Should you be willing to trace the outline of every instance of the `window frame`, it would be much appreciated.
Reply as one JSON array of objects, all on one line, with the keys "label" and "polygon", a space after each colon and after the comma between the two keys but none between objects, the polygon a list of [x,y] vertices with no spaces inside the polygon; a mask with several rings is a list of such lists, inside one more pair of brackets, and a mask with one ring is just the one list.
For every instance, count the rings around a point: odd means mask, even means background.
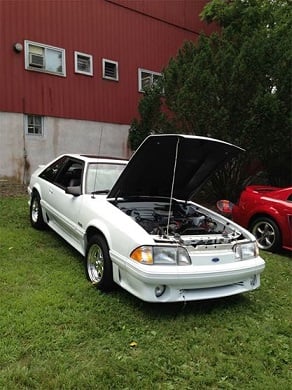
[{"label": "window frame", "polygon": [[[82,183],[84,171],[84,166],[85,164],[83,160],[73,157],[65,155],[54,161],[40,173],[39,177],[49,182],[65,191],[69,184],[70,179],[75,177],[73,174],[75,169],[80,170],[80,186],[82,189]],[[77,168],[72,166],[75,164],[79,166]]]},{"label": "window frame", "polygon": [[[44,117],[40,115],[34,114],[25,114],[25,133],[27,136],[34,137],[44,137]],[[29,131],[29,117],[36,117],[40,118],[40,132],[34,132],[36,131],[30,132]],[[34,128],[35,130],[37,126],[35,124]]]},{"label": "window frame", "polygon": [[[113,60],[105,59],[107,58],[102,58],[102,78],[107,80],[118,81],[119,81],[119,69],[118,62]],[[116,77],[114,77],[106,76],[105,73],[106,63],[107,63],[115,65],[116,69]]]},{"label": "window frame", "polygon": [[[33,41],[25,40],[25,68],[26,70],[39,72],[64,77],[66,77],[66,56],[65,49]],[[61,56],[61,64],[62,70],[61,72],[49,70],[46,66],[46,59],[48,56],[48,50],[59,52]],[[30,50],[30,46],[35,46],[43,51],[44,65],[42,66],[32,65],[30,59],[30,55],[33,54]]]},{"label": "window frame", "polygon": [[151,77],[150,88],[154,83],[153,76],[157,76],[162,77],[162,73],[160,72],[153,71],[146,69],[142,68],[138,68],[138,91],[142,93],[145,93],[145,90],[143,89],[142,80],[142,73],[148,73]]},{"label": "window frame", "polygon": [[40,173],[39,177],[40,177],[46,181],[51,182],[49,183],[54,183],[54,182],[56,178],[59,174],[62,169],[63,169],[65,164],[67,160],[67,156],[63,156],[55,160],[47,167]]},{"label": "window frame", "polygon": [[[74,51],[74,65],[75,73],[76,73],[89,76],[93,76],[93,56],[89,54],[77,51]],[[80,56],[85,57],[89,60],[89,66],[90,70],[88,71],[83,71],[78,69],[78,57],[82,57]]]},{"label": "window frame", "polygon": [[[55,185],[60,188],[64,190],[69,186],[70,179],[72,179],[76,178],[74,172],[76,169],[79,171],[78,176],[80,180],[80,188],[82,187],[82,183],[84,167],[84,161],[81,160],[70,156],[65,156],[67,157],[58,172],[54,178],[53,183]],[[78,165],[78,167],[73,167],[74,165]]]}]

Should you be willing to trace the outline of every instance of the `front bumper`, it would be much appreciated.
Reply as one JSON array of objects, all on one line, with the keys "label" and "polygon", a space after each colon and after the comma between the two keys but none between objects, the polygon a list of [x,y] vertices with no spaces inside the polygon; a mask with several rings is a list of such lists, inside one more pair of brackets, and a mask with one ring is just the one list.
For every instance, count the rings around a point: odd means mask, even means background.
[{"label": "front bumper", "polygon": [[[226,264],[202,266],[167,266],[145,265],[140,264],[128,259],[125,261],[112,254],[114,273],[114,280],[122,287],[142,300],[150,302],[175,302],[207,299],[224,297],[254,290],[260,286],[260,274],[264,270],[265,264],[264,260],[259,257],[254,258],[250,260],[240,261]],[[160,296],[156,296],[156,288],[160,286],[165,286],[164,293]]]}]

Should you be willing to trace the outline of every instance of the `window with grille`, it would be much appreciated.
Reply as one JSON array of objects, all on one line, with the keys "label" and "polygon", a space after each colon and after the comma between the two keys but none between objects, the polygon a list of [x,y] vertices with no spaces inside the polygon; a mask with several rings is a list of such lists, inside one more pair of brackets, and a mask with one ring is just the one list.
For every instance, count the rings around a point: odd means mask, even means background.
[{"label": "window with grille", "polygon": [[65,61],[65,51],[64,49],[38,43],[29,41],[25,41],[25,69],[35,71],[48,73],[57,75],[62,76],[66,76]]},{"label": "window with grille", "polygon": [[93,56],[88,54],[77,52],[74,53],[75,65],[75,72],[78,73],[92,76],[93,74]]},{"label": "window with grille", "polygon": [[43,128],[43,117],[38,115],[29,115],[31,114],[27,115],[26,116],[25,120],[26,124],[26,134],[28,135],[43,136],[44,133]]},{"label": "window with grille", "polygon": [[153,85],[155,85],[162,76],[161,73],[151,71],[140,68],[138,70],[138,88],[139,92],[143,92],[146,90],[145,89],[149,88]]},{"label": "window with grille", "polygon": [[117,81],[119,80],[118,69],[118,62],[105,59],[102,59],[103,78]]}]

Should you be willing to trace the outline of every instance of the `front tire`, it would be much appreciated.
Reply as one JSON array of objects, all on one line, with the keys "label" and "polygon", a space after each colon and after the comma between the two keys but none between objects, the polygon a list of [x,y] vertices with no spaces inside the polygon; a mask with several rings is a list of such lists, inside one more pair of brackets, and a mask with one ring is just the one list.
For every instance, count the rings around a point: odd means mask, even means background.
[{"label": "front tire", "polygon": [[102,291],[110,291],[113,287],[114,282],[113,281],[112,262],[109,255],[109,251],[108,246],[105,239],[97,234],[92,236],[89,240],[86,253],[85,262],[85,267],[86,275],[89,281],[98,289]]},{"label": "front tire", "polygon": [[251,231],[256,238],[260,249],[269,251],[273,252],[278,250],[281,246],[281,236],[280,231],[277,225],[271,218],[265,217],[259,217],[252,223],[251,227]]},{"label": "front tire", "polygon": [[42,210],[40,201],[40,197],[38,193],[34,192],[31,199],[30,206],[30,221],[32,226],[36,229],[41,230],[45,229],[46,225],[43,218]]}]

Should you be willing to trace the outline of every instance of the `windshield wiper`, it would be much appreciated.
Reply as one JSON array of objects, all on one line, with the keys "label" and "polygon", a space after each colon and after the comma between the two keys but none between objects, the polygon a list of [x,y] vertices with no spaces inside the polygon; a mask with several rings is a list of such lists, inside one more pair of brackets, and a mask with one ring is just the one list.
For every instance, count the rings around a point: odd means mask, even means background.
[{"label": "windshield wiper", "polygon": [[91,192],[92,195],[99,194],[106,194],[110,192],[110,190],[108,189],[104,189],[102,190],[98,190]]}]

